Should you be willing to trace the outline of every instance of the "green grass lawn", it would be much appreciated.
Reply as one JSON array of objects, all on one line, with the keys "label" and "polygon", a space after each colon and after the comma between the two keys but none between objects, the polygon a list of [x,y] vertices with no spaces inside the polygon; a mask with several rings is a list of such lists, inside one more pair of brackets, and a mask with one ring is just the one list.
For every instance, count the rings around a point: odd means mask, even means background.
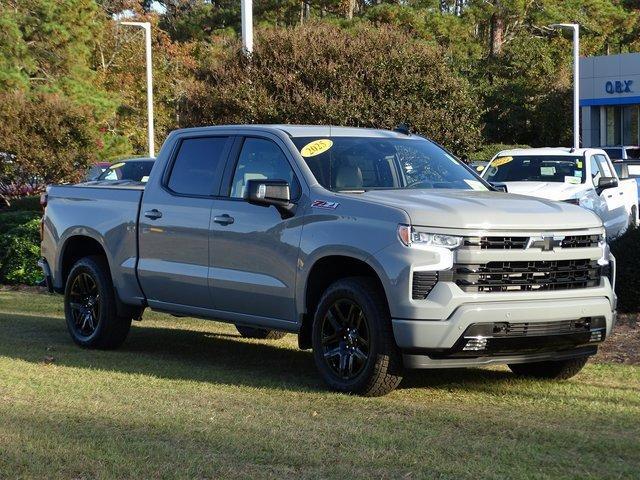
[{"label": "green grass lawn", "polygon": [[385,397],[368,399],[327,392],[316,375],[311,354],[297,350],[294,335],[279,341],[252,341],[239,338],[231,325],[146,312],[142,323],[135,323],[124,347],[117,351],[85,351],[73,345],[64,326],[61,297],[5,291],[0,292],[0,478],[329,478],[503,478],[640,478],[640,366],[591,364],[578,376],[567,382],[529,381],[515,378],[504,368],[411,373],[398,390]]}]

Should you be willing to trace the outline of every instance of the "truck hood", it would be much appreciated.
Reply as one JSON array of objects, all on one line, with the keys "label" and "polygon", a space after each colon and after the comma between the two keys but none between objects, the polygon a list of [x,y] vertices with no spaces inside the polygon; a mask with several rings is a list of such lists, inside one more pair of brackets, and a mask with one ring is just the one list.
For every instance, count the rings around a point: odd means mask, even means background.
[{"label": "truck hood", "polygon": [[509,192],[522,195],[528,195],[551,200],[558,200],[558,201],[570,199],[577,197],[588,188],[585,184],[574,184],[559,182],[540,182],[524,181],[522,182],[504,182]]},{"label": "truck hood", "polygon": [[485,192],[466,190],[449,190],[445,189],[417,190],[374,190],[361,194],[365,199],[405,210],[409,216],[413,225],[429,227],[490,230],[562,230],[592,228],[602,226],[601,220],[593,213],[578,206],[536,198],[499,192]]}]

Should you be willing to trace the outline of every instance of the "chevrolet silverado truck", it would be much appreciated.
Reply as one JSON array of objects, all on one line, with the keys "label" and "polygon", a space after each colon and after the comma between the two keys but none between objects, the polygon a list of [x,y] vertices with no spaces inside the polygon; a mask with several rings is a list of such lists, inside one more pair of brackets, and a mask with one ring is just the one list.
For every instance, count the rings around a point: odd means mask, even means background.
[{"label": "chevrolet silverado truck", "polygon": [[193,316],[233,323],[242,336],[267,339],[295,333],[301,349],[311,349],[319,374],[329,387],[344,392],[378,396],[395,389],[408,369],[453,368],[505,364],[518,375],[562,379],[575,375],[610,333],[615,320],[614,259],[609,253],[602,221],[594,213],[574,205],[500,192],[438,145],[418,135],[392,131],[325,126],[255,125],[211,127],[179,130],[169,134],[145,184],[104,182],[50,187],[45,200],[41,265],[51,289],[63,294],[66,323],[73,342],[88,348],[116,348],[124,342],[133,319],[141,319],[145,307],[179,316]]},{"label": "chevrolet silverado truck", "polygon": [[533,148],[506,150],[498,153],[485,168],[482,173],[483,178],[491,183],[504,185],[509,192],[576,204],[593,211],[602,219],[607,233],[607,237],[611,239],[621,235],[630,226],[638,226],[638,192],[636,182],[631,179],[621,180],[605,151],[601,149]]}]

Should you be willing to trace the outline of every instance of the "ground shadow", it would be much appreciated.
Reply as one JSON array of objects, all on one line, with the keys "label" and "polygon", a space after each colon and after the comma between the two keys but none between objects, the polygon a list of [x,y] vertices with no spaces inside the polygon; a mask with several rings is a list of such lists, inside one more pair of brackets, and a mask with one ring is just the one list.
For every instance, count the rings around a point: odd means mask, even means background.
[{"label": "ground shadow", "polygon": [[[292,390],[317,391],[326,389],[318,375],[310,352],[287,348],[277,341],[247,341],[238,335],[174,328],[164,328],[135,323],[125,344],[116,351],[99,351],[82,349],[74,345],[70,339],[63,319],[0,312],[0,355],[38,363],[49,357],[57,364],[74,367],[108,370],[136,374],[143,374],[163,378],[189,380],[256,387],[277,387]],[[484,390],[488,383],[501,381],[514,376],[505,371],[474,369],[450,370],[414,370],[408,371],[400,388],[422,388]]]}]

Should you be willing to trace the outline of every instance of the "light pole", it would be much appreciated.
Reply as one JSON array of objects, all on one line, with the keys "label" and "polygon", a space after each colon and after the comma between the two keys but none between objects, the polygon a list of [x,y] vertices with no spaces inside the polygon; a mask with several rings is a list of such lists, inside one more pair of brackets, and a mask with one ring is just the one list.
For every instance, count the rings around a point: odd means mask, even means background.
[{"label": "light pole", "polygon": [[553,24],[549,27],[556,29],[568,29],[573,31],[573,98],[573,117],[574,141],[573,148],[579,148],[580,143],[579,120],[580,115],[579,96],[579,57],[580,53],[579,32],[579,24]]},{"label": "light pole", "polygon": [[153,97],[152,74],[151,26],[150,22],[130,22],[122,21],[120,25],[139,27],[145,30],[146,63],[147,100],[148,132],[148,153],[149,157],[154,158],[155,156],[154,149],[155,151],[154,142]]},{"label": "light pole", "polygon": [[241,0],[241,28],[243,48],[246,54],[251,55],[253,51],[253,34],[252,11],[252,0]]}]

